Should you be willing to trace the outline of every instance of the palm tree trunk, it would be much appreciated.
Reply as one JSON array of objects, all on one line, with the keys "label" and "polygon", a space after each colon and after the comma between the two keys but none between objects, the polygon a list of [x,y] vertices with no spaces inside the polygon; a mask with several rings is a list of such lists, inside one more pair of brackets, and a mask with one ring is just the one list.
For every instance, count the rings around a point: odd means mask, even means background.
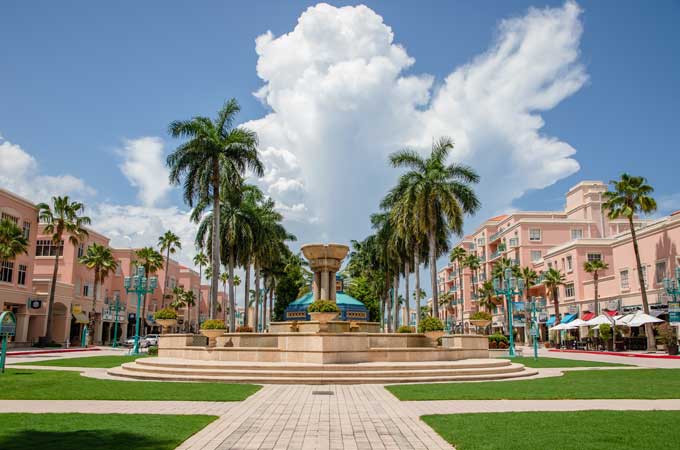
[{"label": "palm tree trunk", "polygon": [[460,324],[461,330],[460,328],[461,334],[463,331],[463,316],[464,302],[463,279],[463,272],[462,274],[463,267],[460,261],[458,262],[459,280],[459,300]]},{"label": "palm tree trunk", "polygon": [[[629,224],[631,232],[631,236],[635,255],[639,282],[643,306],[643,310],[645,314],[649,314],[649,307],[644,277],[642,271],[642,267],[637,238],[632,216],[629,216]],[[656,351],[656,341],[654,335],[652,323],[645,323],[645,331],[647,339],[647,351]]]},{"label": "palm tree trunk", "polygon": [[254,327],[254,331],[258,333],[259,327],[259,306],[260,284],[260,275],[257,263],[254,264],[255,288],[255,294],[254,317],[253,321]]},{"label": "palm tree trunk", "polygon": [[166,262],[164,278],[162,293],[162,297],[161,306],[163,309],[165,306],[165,299],[166,291],[168,287],[167,280],[168,280],[169,264],[169,258],[170,250],[169,245],[166,251]]},{"label": "palm tree trunk", "polygon": [[198,297],[197,318],[197,325],[200,330],[200,312],[202,297],[202,291],[201,287],[202,281],[202,265],[199,265],[199,282]]},{"label": "palm tree trunk", "polygon": [[213,215],[212,238],[211,242],[212,248],[211,252],[212,262],[211,291],[211,298],[210,319],[214,319],[214,304],[218,297],[218,286],[220,270],[220,197],[220,190],[219,162],[216,158],[213,162]]},{"label": "palm tree trunk", "polygon": [[438,292],[437,274],[436,255],[436,234],[434,228],[435,224],[431,223],[428,235],[430,274],[432,290],[433,308],[432,313],[433,316],[439,318]]},{"label": "palm tree trunk", "polygon": [[263,286],[264,292],[262,300],[262,327],[263,331],[267,329],[268,324],[267,319],[267,301],[268,289],[267,285],[268,277],[267,273],[263,274]]},{"label": "palm tree trunk", "polygon": [[553,324],[553,326],[559,325],[561,322],[559,315],[559,306],[558,291],[558,287],[554,287],[552,290],[553,303],[555,314],[555,321]]},{"label": "palm tree trunk", "polygon": [[399,280],[400,276],[398,270],[394,276],[393,302],[394,307],[393,314],[393,330],[396,331],[399,325],[399,314],[400,310],[399,301],[398,294],[399,296]]},{"label": "palm tree trunk", "polygon": [[51,343],[53,340],[52,326],[53,316],[53,308],[55,296],[56,287],[56,283],[58,275],[59,252],[59,247],[57,247],[55,255],[51,286],[50,287],[50,292],[49,296],[48,305],[46,329],[46,339],[47,343]]},{"label": "palm tree trunk", "polygon": [[236,327],[235,314],[235,294],[234,277],[234,273],[235,259],[232,251],[229,258],[229,267],[228,265],[229,274],[229,331],[233,333]]},{"label": "palm tree trunk", "polygon": [[98,270],[95,270],[93,288],[92,314],[89,321],[88,334],[89,332],[88,341],[89,344],[93,344],[94,342],[95,320],[96,308],[97,294],[97,290],[99,282],[99,277]]},{"label": "palm tree trunk", "polygon": [[250,262],[248,261],[245,266],[245,281],[244,286],[245,284],[244,307],[244,318],[243,322],[244,326],[248,326],[248,310],[250,281]]},{"label": "palm tree trunk", "polygon": [[270,325],[273,318],[273,302],[274,292],[276,284],[276,280],[272,276],[272,286],[269,295],[269,317]]},{"label": "palm tree trunk", "polygon": [[419,253],[420,251],[419,246],[416,246],[414,258],[415,258],[414,264],[415,266],[415,283],[416,305],[416,331],[417,333],[420,321],[421,310],[420,293],[420,275],[419,270],[420,266]]},{"label": "palm tree trunk", "polygon": [[[228,314],[228,306],[225,301],[225,303],[223,306],[223,314],[224,314],[223,318],[224,322],[227,326],[229,325]],[[225,294],[225,296],[228,296],[227,284],[227,280],[224,280],[223,285],[223,290]]]},{"label": "palm tree trunk", "polygon": [[595,307],[595,311],[596,315],[599,315],[599,285],[598,287],[599,279],[599,274],[597,270],[595,270],[594,275],[594,285]]},{"label": "palm tree trunk", "polygon": [[390,286],[389,275],[387,277],[387,284],[386,303],[387,311],[385,316],[387,329],[389,333],[393,332],[391,319],[392,313],[392,300],[389,294],[390,290]]},{"label": "palm tree trunk", "polygon": [[405,277],[404,281],[405,291],[405,298],[406,316],[406,320],[404,325],[410,326],[410,306],[409,287],[410,269],[410,265],[407,257],[405,264]]}]

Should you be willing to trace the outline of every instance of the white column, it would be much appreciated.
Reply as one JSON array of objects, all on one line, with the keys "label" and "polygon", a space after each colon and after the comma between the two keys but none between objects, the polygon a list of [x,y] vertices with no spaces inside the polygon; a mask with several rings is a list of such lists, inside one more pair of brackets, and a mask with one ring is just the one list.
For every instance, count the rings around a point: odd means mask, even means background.
[{"label": "white column", "polygon": [[329,275],[329,279],[330,299],[331,301],[336,302],[336,272],[330,270]]},{"label": "white column", "polygon": [[312,283],[313,298],[314,302],[320,298],[321,282],[321,273],[319,272],[315,272],[313,276],[313,285]]},{"label": "white column", "polygon": [[29,315],[28,313],[17,313],[16,318],[17,322],[16,327],[15,342],[19,343],[23,343],[27,342]]},{"label": "white column", "polygon": [[327,300],[329,299],[329,272],[326,270],[322,270],[320,276],[321,274],[321,282],[320,299]]}]

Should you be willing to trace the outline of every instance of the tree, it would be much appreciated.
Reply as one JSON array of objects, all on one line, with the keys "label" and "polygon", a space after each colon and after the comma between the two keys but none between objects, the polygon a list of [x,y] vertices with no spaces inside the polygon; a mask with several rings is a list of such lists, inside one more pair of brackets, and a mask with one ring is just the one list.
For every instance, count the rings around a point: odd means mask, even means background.
[{"label": "tree", "polygon": [[168,229],[158,240],[158,245],[161,252],[166,252],[166,258],[165,270],[162,293],[163,291],[162,307],[165,307],[165,298],[166,290],[169,288],[168,281],[170,254],[174,254],[176,250],[181,249],[181,241],[179,237]]},{"label": "tree", "polygon": [[[409,169],[399,179],[397,191],[413,198],[414,212],[418,229],[427,235],[431,285],[437,287],[437,233],[443,231],[447,241],[450,231],[462,236],[463,226],[463,215],[472,214],[478,210],[480,203],[470,185],[479,181],[479,177],[473,169],[463,165],[445,163],[454,144],[450,138],[444,137],[433,143],[431,153],[428,158],[423,158],[415,150],[405,149],[389,156],[393,167]],[[438,317],[438,293],[436,288],[433,288],[433,315]]]},{"label": "tree", "polygon": [[[145,247],[136,251],[137,261],[138,265],[144,268],[145,276],[148,280],[151,275],[155,273],[163,267],[163,256],[156,250],[152,247]],[[147,294],[145,293],[143,297],[142,306],[142,313],[141,318],[145,330],[147,301]]]},{"label": "tree", "polygon": [[493,308],[496,306],[493,300],[496,296],[495,290],[492,281],[489,280],[484,282],[479,290],[478,295],[478,305],[480,309],[486,309],[487,312],[491,313]]},{"label": "tree", "polygon": [[461,327],[463,320],[464,296],[463,285],[463,271],[467,258],[467,253],[463,247],[457,246],[451,251],[450,258],[450,262],[456,262],[457,266],[458,276],[458,293],[457,298],[460,303],[460,321]]},{"label": "tree", "polygon": [[94,332],[97,296],[99,287],[110,273],[116,270],[118,263],[114,258],[110,249],[97,243],[94,243],[87,247],[86,254],[79,258],[79,263],[84,265],[90,270],[94,270],[93,298],[91,312],[88,327],[89,341],[92,342],[94,338]]},{"label": "tree", "polygon": [[72,245],[77,246],[89,235],[85,228],[91,221],[89,217],[82,215],[84,208],[83,203],[71,201],[68,196],[52,197],[52,205],[41,203],[37,205],[39,220],[45,224],[43,233],[51,235],[52,251],[54,258],[54,265],[48,301],[46,343],[53,342],[52,326],[54,302],[59,263],[59,257],[63,255],[63,246],[64,234],[68,234],[68,240]]},{"label": "tree", "polygon": [[545,286],[547,291],[553,302],[555,318],[554,327],[560,323],[559,310],[559,286],[564,285],[565,283],[565,275],[559,270],[551,267],[544,275],[543,283]]},{"label": "tree", "polygon": [[[532,268],[528,267],[522,267],[517,270],[517,277],[524,281],[524,285],[525,301],[528,302],[529,300],[529,291],[531,287],[535,285],[538,279],[538,275]],[[530,314],[527,306],[525,309],[525,329],[524,334],[525,342],[528,342],[529,333],[528,332],[528,326],[530,319]]]},{"label": "tree", "polygon": [[174,301],[168,306],[176,311],[186,306],[186,304],[184,300],[184,296],[186,292],[183,288],[178,286],[178,287],[173,288]]},{"label": "tree", "polygon": [[13,260],[19,255],[28,253],[28,248],[29,244],[28,240],[24,235],[22,229],[9,219],[2,219],[0,222],[0,260]]},{"label": "tree", "polygon": [[218,293],[218,279],[221,260],[220,249],[221,189],[229,186],[234,190],[240,186],[246,170],[250,170],[257,176],[262,176],[264,172],[263,165],[259,159],[257,149],[258,141],[256,133],[242,127],[233,128],[234,119],[240,110],[237,100],[231,99],[225,103],[214,121],[207,117],[195,117],[188,120],[172,122],[168,128],[172,137],[189,139],[178,147],[167,159],[167,164],[170,169],[169,179],[172,184],[183,184],[184,199],[191,208],[197,203],[212,203],[212,241],[210,254],[214,276],[211,280],[211,298],[217,299]]},{"label": "tree", "polygon": [[[508,268],[512,270],[514,275],[517,275],[517,271],[520,269],[515,265],[513,260],[511,260],[505,257],[501,257],[498,261],[495,262],[492,268],[492,278],[498,279],[501,286],[505,278],[505,273]],[[504,320],[506,329],[509,329],[509,322],[510,318],[509,315],[510,307],[509,303],[513,299],[505,297],[505,315]]]},{"label": "tree", "polygon": [[609,265],[602,260],[599,259],[591,261],[586,261],[584,264],[584,271],[593,275],[595,307],[595,313],[599,315],[599,272],[608,269]]},{"label": "tree", "polygon": [[203,276],[202,270],[203,266],[208,265],[208,259],[204,252],[200,251],[193,257],[193,263],[199,267],[199,283],[198,306],[198,321],[200,326],[200,309],[202,298],[200,286],[202,284]]},{"label": "tree", "polygon": [[[184,292],[183,297],[183,301],[187,308],[187,330],[191,333],[191,307],[195,306],[196,302],[196,297],[194,291],[190,290]],[[199,291],[200,293],[200,288]]]},{"label": "tree", "polygon": [[463,265],[471,269],[473,279],[472,286],[472,290],[473,296],[476,296],[476,285],[478,281],[478,272],[481,266],[481,261],[479,257],[475,254],[471,252],[466,258]]},{"label": "tree", "polygon": [[[623,217],[628,220],[635,257],[644,313],[649,315],[649,307],[643,270],[634,222],[637,213],[650,214],[657,210],[657,203],[651,195],[654,191],[653,187],[649,185],[644,177],[634,176],[624,173],[619,180],[610,181],[614,189],[603,194],[604,202],[603,206],[608,212],[609,219],[615,219]],[[652,324],[648,322],[645,326],[645,331],[647,338],[647,350],[656,350],[656,344]]]}]

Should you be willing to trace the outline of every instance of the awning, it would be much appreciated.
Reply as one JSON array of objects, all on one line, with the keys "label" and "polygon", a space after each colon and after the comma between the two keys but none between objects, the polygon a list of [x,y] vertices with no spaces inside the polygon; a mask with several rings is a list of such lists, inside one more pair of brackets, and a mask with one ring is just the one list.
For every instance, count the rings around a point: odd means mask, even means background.
[{"label": "awning", "polygon": [[578,315],[577,313],[575,314],[568,314],[564,316],[561,320],[561,323],[568,323],[575,319]]},{"label": "awning", "polygon": [[650,310],[650,315],[657,318],[662,315],[667,315],[669,311],[665,310],[652,310],[651,312]]},{"label": "awning", "polygon": [[604,310],[604,313],[610,316],[614,316],[618,315],[618,311],[612,310]]},{"label": "awning", "polygon": [[596,314],[592,312],[587,312],[583,313],[581,318],[583,321],[587,321],[592,319],[597,316],[596,315]]},{"label": "awning", "polygon": [[81,324],[85,324],[89,323],[89,320],[87,315],[83,312],[75,312],[77,313],[73,313],[73,317],[76,323]]},{"label": "awning", "polygon": [[550,327],[554,324],[555,320],[555,316],[553,315],[551,315],[546,322],[545,322],[548,327]]}]

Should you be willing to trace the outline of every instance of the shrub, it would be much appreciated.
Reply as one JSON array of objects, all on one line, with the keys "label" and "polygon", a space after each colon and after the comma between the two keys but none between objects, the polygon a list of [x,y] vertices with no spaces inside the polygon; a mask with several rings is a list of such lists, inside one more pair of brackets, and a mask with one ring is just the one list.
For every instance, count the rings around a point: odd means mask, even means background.
[{"label": "shrub", "polygon": [[677,336],[676,338],[674,327],[666,322],[656,326],[656,330],[658,334],[658,340],[660,337],[660,341],[667,346],[677,345]]},{"label": "shrub", "polygon": [[508,344],[504,342],[502,342],[502,341],[498,343],[498,348],[501,349],[506,349],[508,348]]},{"label": "shrub", "polygon": [[314,312],[328,313],[335,312],[339,314],[340,310],[336,304],[336,303],[328,300],[317,300],[309,305],[307,311],[311,313]]},{"label": "shrub", "polygon": [[148,355],[151,356],[158,356],[158,347],[156,346],[152,346],[148,348]]},{"label": "shrub", "polygon": [[470,316],[470,320],[492,320],[492,316],[490,313],[483,311],[478,311]]},{"label": "shrub", "polygon": [[164,308],[154,313],[154,319],[156,320],[173,319],[177,319],[177,313],[175,310],[168,308]]},{"label": "shrub", "polygon": [[489,348],[491,349],[495,349],[499,346],[498,345],[496,341],[490,341],[489,344]]},{"label": "shrub", "polygon": [[413,333],[413,327],[407,325],[403,325],[398,328],[397,333]]},{"label": "shrub", "polygon": [[612,327],[608,324],[600,324],[599,327],[599,334],[600,338],[606,341],[607,340],[611,340],[612,336]]},{"label": "shrub", "polygon": [[236,332],[244,333],[248,333],[253,332],[253,331],[252,327],[244,325],[240,326],[239,325],[236,329]]},{"label": "shrub", "polygon": [[488,336],[489,343],[494,342],[498,345],[498,344],[503,343],[507,344],[509,341],[507,337],[497,332],[493,334]]},{"label": "shrub", "polygon": [[200,328],[206,330],[220,330],[225,329],[227,328],[223,320],[215,319],[209,319],[211,320],[207,320],[202,323]]},{"label": "shrub", "polygon": [[441,320],[435,317],[428,316],[428,317],[423,318],[420,322],[418,330],[419,334],[420,333],[435,331],[440,331],[444,330],[444,326]]}]

